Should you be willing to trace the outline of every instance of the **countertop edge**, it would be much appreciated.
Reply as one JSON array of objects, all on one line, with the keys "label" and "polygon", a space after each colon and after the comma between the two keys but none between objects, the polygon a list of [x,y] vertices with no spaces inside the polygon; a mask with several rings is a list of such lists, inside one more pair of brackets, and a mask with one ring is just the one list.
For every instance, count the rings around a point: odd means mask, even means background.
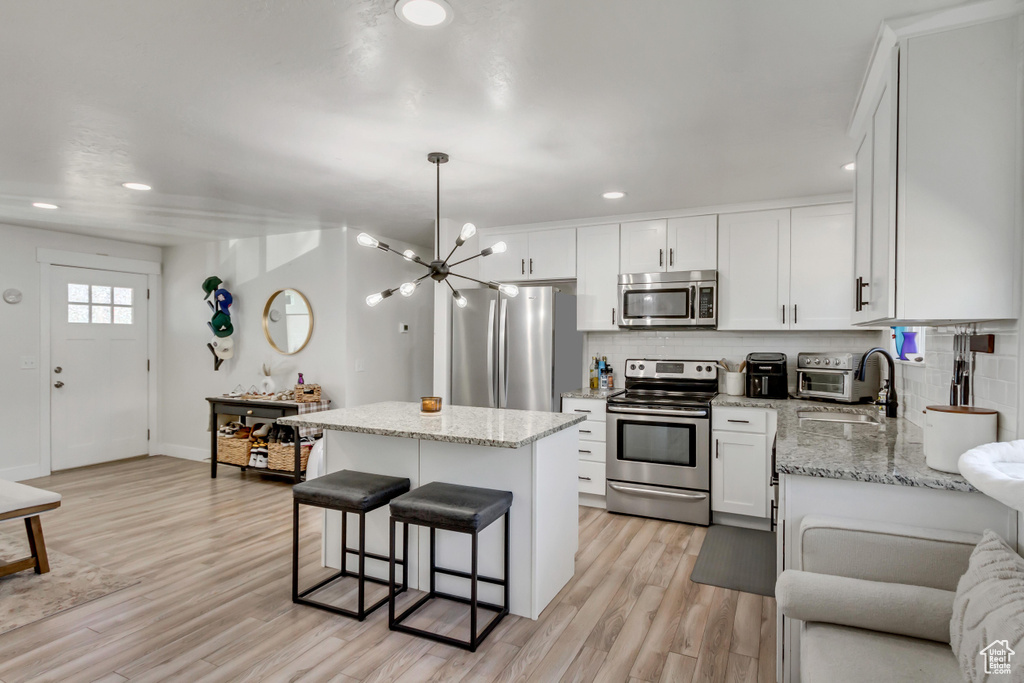
[{"label": "countertop edge", "polygon": [[868,473],[813,467],[791,464],[778,464],[776,469],[779,474],[851,481],[920,488],[968,493],[982,493],[968,483],[953,482],[917,476],[911,477],[894,474],[881,475]]}]

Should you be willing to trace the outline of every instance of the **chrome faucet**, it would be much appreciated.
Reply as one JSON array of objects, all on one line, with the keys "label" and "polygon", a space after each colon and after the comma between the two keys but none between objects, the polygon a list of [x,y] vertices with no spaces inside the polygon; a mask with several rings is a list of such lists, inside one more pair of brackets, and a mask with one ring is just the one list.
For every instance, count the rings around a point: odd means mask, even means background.
[{"label": "chrome faucet", "polygon": [[895,385],[895,365],[892,356],[884,349],[880,347],[875,347],[865,353],[861,360],[858,374],[858,378],[861,382],[865,380],[866,366],[867,361],[872,354],[879,353],[886,358],[888,365],[888,379],[883,390],[884,396],[883,402],[886,407],[885,414],[887,418],[897,417],[898,401]]}]

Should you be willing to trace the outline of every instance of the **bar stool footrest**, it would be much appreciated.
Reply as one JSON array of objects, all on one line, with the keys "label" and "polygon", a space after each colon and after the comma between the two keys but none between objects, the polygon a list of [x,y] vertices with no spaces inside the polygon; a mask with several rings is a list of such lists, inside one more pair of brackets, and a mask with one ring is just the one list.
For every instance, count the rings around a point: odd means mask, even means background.
[{"label": "bar stool footrest", "polygon": [[478,634],[475,641],[464,641],[441,634],[404,625],[402,622],[430,601],[436,599],[443,599],[468,605],[472,604],[471,599],[436,591],[425,595],[395,618],[389,626],[390,630],[402,632],[474,652],[494,629],[509,613],[509,609],[490,603],[477,600],[477,607],[497,612]]}]

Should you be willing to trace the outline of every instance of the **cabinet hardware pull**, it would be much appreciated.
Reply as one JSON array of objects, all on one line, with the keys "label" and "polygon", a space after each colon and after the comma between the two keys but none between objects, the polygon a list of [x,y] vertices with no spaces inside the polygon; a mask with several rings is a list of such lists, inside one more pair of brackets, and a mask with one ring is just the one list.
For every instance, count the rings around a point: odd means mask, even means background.
[{"label": "cabinet hardware pull", "polygon": [[798,309],[796,304],[794,304],[793,307],[793,317],[792,322],[794,325],[797,324],[798,320]]},{"label": "cabinet hardware pull", "polygon": [[786,306],[784,305],[780,308],[782,308],[782,324],[785,325],[786,323]]},{"label": "cabinet hardware pull", "polygon": [[529,265],[529,271],[531,275],[533,272],[533,260],[531,257],[529,260],[530,267]]},{"label": "cabinet hardware pull", "polygon": [[584,481],[591,481],[593,480],[589,477],[578,475],[578,479]]},{"label": "cabinet hardware pull", "polygon": [[869,283],[864,281],[864,277],[858,277],[856,280],[856,293],[855,310],[859,312],[863,310],[865,306],[869,305],[870,301],[865,301],[862,294],[865,287],[869,287]]},{"label": "cabinet hardware pull", "polygon": [[663,255],[664,249],[659,249],[659,267],[663,267]]},{"label": "cabinet hardware pull", "polygon": [[727,421],[731,423],[736,423],[749,424],[749,420],[744,420],[728,419]]},{"label": "cabinet hardware pull", "polygon": [[252,415],[253,413],[253,409],[252,411],[251,409],[247,411],[247,415]]},{"label": "cabinet hardware pull", "polygon": [[591,411],[592,410],[582,409],[574,409],[574,412],[586,413],[590,413]]},{"label": "cabinet hardware pull", "polygon": [[674,265],[674,248],[670,248],[669,251],[669,264],[670,266]]},{"label": "cabinet hardware pull", "polygon": [[719,440],[716,439],[715,444],[716,444],[715,455],[716,459],[720,458],[719,457],[720,449],[720,444]]},{"label": "cabinet hardware pull", "polygon": [[585,453],[589,454],[593,452],[589,450],[579,449],[578,452],[581,453]]},{"label": "cabinet hardware pull", "polygon": [[613,306],[612,311],[612,323],[614,326],[616,322],[616,318],[615,314],[616,310]]},{"label": "cabinet hardware pull", "polygon": [[521,274],[525,275],[525,258],[521,260]]},{"label": "cabinet hardware pull", "polygon": [[592,434],[591,433],[593,432],[591,430],[587,430],[579,429],[580,433]]}]

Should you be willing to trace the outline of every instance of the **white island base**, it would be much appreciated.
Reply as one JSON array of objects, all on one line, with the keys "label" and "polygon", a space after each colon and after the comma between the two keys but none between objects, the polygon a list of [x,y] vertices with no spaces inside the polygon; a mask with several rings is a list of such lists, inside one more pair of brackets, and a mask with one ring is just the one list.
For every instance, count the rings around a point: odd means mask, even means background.
[{"label": "white island base", "polygon": [[[510,590],[510,613],[535,619],[574,574],[574,559],[578,544],[577,469],[578,429],[575,425],[517,448],[494,447],[394,436],[384,436],[344,431],[325,431],[327,473],[346,469],[409,478],[413,488],[435,481],[511,491]],[[470,535],[437,530],[436,566],[470,571]],[[479,535],[479,573],[484,576],[502,578],[503,522],[499,519]],[[429,586],[429,531],[412,526],[410,530],[409,586],[415,589]],[[389,511],[387,505],[366,515],[367,552],[389,554]],[[341,513],[328,511],[325,516],[323,561],[329,567],[340,568]],[[469,596],[468,580],[437,574],[437,590]],[[480,601],[502,603],[501,587],[479,583]],[[367,559],[367,574],[386,579],[389,572],[386,563]],[[348,524],[349,547],[357,548],[358,526],[351,515]],[[400,554],[402,525],[396,527],[396,546]],[[348,567],[355,571],[357,557],[349,555]]]}]

